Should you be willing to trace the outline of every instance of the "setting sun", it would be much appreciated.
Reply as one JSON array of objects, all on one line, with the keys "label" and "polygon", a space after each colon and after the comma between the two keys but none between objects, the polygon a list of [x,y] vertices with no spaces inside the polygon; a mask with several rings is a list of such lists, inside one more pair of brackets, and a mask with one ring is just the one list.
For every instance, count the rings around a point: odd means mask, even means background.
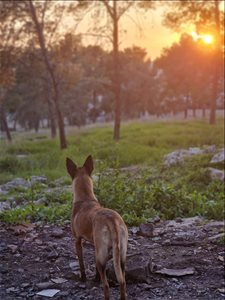
[{"label": "setting sun", "polygon": [[213,42],[213,36],[209,34],[205,35],[203,35],[202,38],[203,42],[207,44],[212,44]]},{"label": "setting sun", "polygon": [[212,44],[214,40],[213,36],[210,34],[199,35],[198,33],[194,32],[192,32],[192,36],[194,41],[202,40],[205,44]]}]

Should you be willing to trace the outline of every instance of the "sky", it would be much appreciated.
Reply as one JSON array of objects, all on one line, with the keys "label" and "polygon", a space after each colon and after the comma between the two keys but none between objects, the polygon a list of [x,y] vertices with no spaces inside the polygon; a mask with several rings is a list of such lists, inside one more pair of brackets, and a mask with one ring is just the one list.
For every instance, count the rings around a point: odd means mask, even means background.
[{"label": "sky", "polygon": [[121,46],[122,48],[127,47],[132,47],[133,45],[137,45],[146,49],[149,57],[152,59],[154,59],[160,55],[161,50],[165,47],[169,47],[173,43],[179,41],[180,33],[175,32],[169,29],[162,25],[162,15],[165,9],[159,8],[155,10],[149,11],[143,15],[140,21],[140,25],[142,28],[141,32],[134,23],[130,20],[124,20],[125,25],[128,29],[126,34],[121,37],[122,42]]},{"label": "sky", "polygon": [[[120,50],[135,45],[146,49],[148,57],[153,60],[161,55],[161,51],[166,47],[170,47],[175,42],[179,41],[181,33],[176,32],[162,25],[163,15],[165,8],[163,5],[161,7],[157,6],[157,8],[149,10],[146,12],[141,12],[141,10],[136,11],[132,8],[121,18],[120,29]],[[76,28],[76,34],[83,33],[82,40],[85,45],[92,44],[97,44],[106,49],[111,49],[112,47],[111,43],[108,38],[105,39],[99,38],[97,32],[93,31],[93,20],[98,23],[98,20],[105,20],[107,22],[108,17],[105,9],[102,9],[100,15],[95,16],[93,11],[89,14],[86,15]],[[191,34],[195,28],[190,26],[184,31]],[[222,9],[224,9],[224,0],[221,4]],[[70,22],[67,22],[67,26],[69,27]]]},{"label": "sky", "polygon": [[[150,10],[144,13],[137,12],[132,10],[121,18],[120,29],[121,27],[120,38],[120,50],[135,45],[146,49],[149,58],[154,59],[160,55],[161,50],[165,47],[169,47],[173,43],[178,41],[181,33],[177,33],[169,29],[162,25],[162,17],[164,10],[163,6],[154,10]],[[85,34],[87,28],[91,27],[92,22],[91,17],[86,17],[79,25],[76,29],[77,33],[84,33],[83,37],[83,41],[85,45],[92,44],[100,44],[100,45],[110,49],[111,45],[107,39],[103,41],[97,37],[93,37],[88,30],[89,34]]]}]

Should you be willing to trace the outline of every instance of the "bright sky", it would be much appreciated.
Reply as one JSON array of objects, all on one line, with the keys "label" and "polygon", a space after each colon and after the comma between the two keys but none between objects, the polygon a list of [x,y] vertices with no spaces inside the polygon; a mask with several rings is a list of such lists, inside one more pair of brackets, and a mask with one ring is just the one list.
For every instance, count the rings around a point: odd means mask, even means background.
[{"label": "bright sky", "polygon": [[[171,45],[175,42],[179,41],[180,33],[175,32],[169,29],[162,25],[162,16],[166,7],[161,6],[156,9],[150,10],[142,13],[131,10],[125,15],[121,19],[120,27],[121,31],[119,41],[120,39],[120,49],[123,49],[127,47],[132,47],[133,45],[145,48],[147,51],[148,55],[152,60],[159,56],[163,48],[172,46]],[[93,30],[86,30],[93,25],[93,19],[87,16],[81,21],[76,29],[76,33],[84,33],[89,32],[83,36],[83,41],[85,45],[92,44],[98,44],[110,50],[112,46],[108,39],[101,39],[98,37],[94,37],[89,33],[93,33]],[[106,12],[104,13],[105,10],[102,10],[102,15],[95,18],[96,22],[100,19],[106,20]],[[191,34],[195,27],[190,27],[185,31]],[[224,0],[221,4],[221,8],[224,9]]]},{"label": "bright sky", "polygon": [[128,19],[124,20],[124,24],[126,21],[126,27],[128,28],[127,33],[123,35],[121,39],[122,41],[121,48],[130,47],[136,45],[142,47],[146,49],[151,59],[153,59],[160,55],[161,50],[165,47],[169,46],[173,43],[179,40],[180,34],[176,33],[162,25],[162,15],[164,11],[162,7],[155,10],[151,10],[144,14],[143,14],[142,18],[135,16],[140,20],[139,22],[142,29],[141,33],[137,26],[132,21]]},{"label": "bright sky", "polygon": [[[120,33],[120,48],[123,49],[127,47],[138,46],[146,49],[149,57],[153,59],[160,55],[160,51],[165,47],[169,46],[174,42],[179,40],[180,34],[176,33],[162,25],[162,15],[164,11],[163,7],[154,10],[150,10],[146,13],[142,13],[133,11],[128,12],[127,15],[121,18],[120,28],[122,29]],[[77,28],[76,33],[85,33],[88,27],[91,26],[92,21],[88,18],[84,18],[84,21],[81,22]],[[84,35],[83,40],[84,44],[92,44],[99,43],[96,41],[103,41],[96,37],[89,35]],[[108,45],[107,48],[111,49],[111,45],[109,41],[105,40],[99,45],[104,46]]]}]

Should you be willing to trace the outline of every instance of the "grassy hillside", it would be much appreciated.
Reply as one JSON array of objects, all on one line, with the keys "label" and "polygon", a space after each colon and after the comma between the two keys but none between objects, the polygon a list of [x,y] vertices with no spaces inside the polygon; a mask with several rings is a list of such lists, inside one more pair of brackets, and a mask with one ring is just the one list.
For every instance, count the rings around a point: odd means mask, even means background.
[{"label": "grassy hillside", "polygon": [[[95,191],[101,201],[104,205],[118,210],[124,217],[128,224],[137,224],[155,215],[159,215],[164,218],[173,218],[179,216],[189,216],[197,214],[219,219],[223,218],[223,203],[224,199],[223,184],[219,182],[211,182],[206,171],[210,158],[209,154],[199,155],[187,160],[185,164],[166,168],[162,165],[164,155],[176,149],[195,147],[205,147],[211,145],[216,145],[218,149],[224,146],[224,132],[223,122],[221,118],[215,126],[211,126],[203,121],[175,122],[161,123],[131,123],[122,125],[120,142],[116,143],[112,140],[112,127],[71,130],[68,135],[69,148],[63,151],[59,150],[58,140],[51,140],[44,134],[18,134],[11,145],[0,144],[0,184],[17,177],[28,178],[32,175],[46,175],[49,182],[61,177],[67,176],[65,168],[65,160],[67,156],[73,159],[78,165],[82,164],[87,155],[92,154],[95,161],[94,177],[95,181]],[[66,192],[55,199],[49,196],[49,201],[45,207],[35,207],[30,204],[30,195],[23,196],[27,205],[31,205],[29,213],[25,211],[24,219],[31,215],[33,219],[49,221],[67,220],[69,216],[71,196]],[[32,187],[32,201],[38,199],[44,192],[39,186],[36,190]],[[21,215],[22,211],[11,212],[11,217],[5,213],[3,219],[13,221]],[[67,178],[64,183],[69,183],[71,179]],[[54,201],[58,204],[56,209]]]},{"label": "grassy hillside", "polygon": [[[22,177],[32,175],[47,175],[51,180],[66,175],[65,170],[65,157],[68,156],[74,159],[78,164],[83,162],[87,155],[92,154],[96,162],[96,168],[98,169],[102,163],[107,167],[121,167],[139,164],[144,165],[154,165],[161,164],[164,155],[176,149],[192,147],[201,147],[214,144],[218,147],[223,147],[224,141],[224,134],[223,121],[221,118],[216,126],[211,126],[204,122],[194,122],[146,123],[136,123],[126,124],[122,126],[120,143],[115,143],[112,139],[112,128],[108,126],[104,128],[97,128],[77,130],[71,131],[68,137],[69,146],[67,150],[60,151],[57,139],[52,140],[47,137],[47,135],[21,134],[15,138],[13,144],[8,146],[3,143],[0,146],[0,184],[8,180],[17,176]],[[27,155],[21,158],[18,155]]]}]

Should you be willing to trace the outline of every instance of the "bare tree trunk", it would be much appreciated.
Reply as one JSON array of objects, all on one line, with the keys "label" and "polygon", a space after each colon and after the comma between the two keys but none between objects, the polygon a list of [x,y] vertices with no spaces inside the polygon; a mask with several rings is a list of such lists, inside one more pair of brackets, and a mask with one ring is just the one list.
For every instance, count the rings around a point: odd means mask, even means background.
[{"label": "bare tree trunk", "polygon": [[29,0],[30,10],[32,18],[34,22],[37,33],[40,46],[44,60],[47,72],[49,73],[52,82],[53,92],[54,92],[53,96],[58,124],[60,141],[60,148],[62,149],[67,148],[67,145],[65,133],[63,118],[61,112],[59,104],[59,93],[58,86],[54,71],[51,63],[48,57],[44,39],[43,30],[39,22],[37,17],[35,8],[33,4],[32,0]]},{"label": "bare tree trunk", "polygon": [[118,40],[118,24],[117,9],[117,5],[116,1],[113,1],[113,10],[114,14],[113,23],[113,52],[114,70],[113,85],[114,85],[115,105],[115,110],[114,131],[114,137],[113,135],[114,140],[118,141],[120,138],[120,131],[121,113],[120,92],[120,88],[119,67],[119,52],[118,47],[119,49]]},{"label": "bare tree trunk", "polygon": [[11,142],[12,141],[12,137],[9,129],[7,120],[4,109],[3,104],[3,102],[0,107],[0,116],[3,129],[3,131],[5,131],[8,142]]},{"label": "bare tree trunk", "polygon": [[212,90],[212,94],[210,110],[210,119],[209,121],[211,125],[216,124],[216,103],[218,95],[218,91],[219,73],[219,67],[220,47],[220,25],[219,6],[219,2],[218,0],[214,0],[215,6],[215,20],[217,32],[216,48],[215,53],[215,59],[213,60],[214,68],[214,74]]},{"label": "bare tree trunk", "polygon": [[206,115],[206,109],[205,104],[203,104],[202,111],[202,118],[205,119]]},{"label": "bare tree trunk", "polygon": [[50,88],[48,83],[47,81],[46,90],[46,99],[48,106],[48,111],[50,123],[51,134],[51,138],[55,138],[57,133],[56,125],[55,120],[55,114],[52,101],[51,99],[51,95]]}]

